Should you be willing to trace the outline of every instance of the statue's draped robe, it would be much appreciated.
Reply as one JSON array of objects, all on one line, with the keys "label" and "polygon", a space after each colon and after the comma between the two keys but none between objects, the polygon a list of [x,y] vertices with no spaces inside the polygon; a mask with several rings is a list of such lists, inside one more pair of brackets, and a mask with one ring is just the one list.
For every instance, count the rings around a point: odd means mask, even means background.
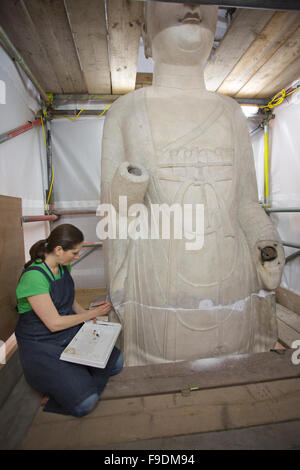
[{"label": "statue's draped robe", "polygon": [[112,202],[112,192],[119,189],[112,187],[113,174],[124,160],[147,169],[150,179],[144,202],[149,211],[150,228],[150,204],[204,204],[204,247],[197,251],[187,251],[185,247],[186,239],[154,240],[108,240],[104,242],[107,284],[114,309],[111,320],[121,322],[123,328],[122,345],[127,365],[133,365],[193,359],[223,355],[265,351],[273,346],[277,338],[274,294],[262,290],[258,280],[252,254],[257,240],[278,240],[278,234],[257,201],[257,189],[252,151],[247,126],[238,105],[228,98],[203,91],[203,107],[207,112],[198,126],[161,149],[157,149],[153,140],[147,105],[147,90],[142,89],[127,95],[114,104],[106,119],[103,138],[101,203]]}]

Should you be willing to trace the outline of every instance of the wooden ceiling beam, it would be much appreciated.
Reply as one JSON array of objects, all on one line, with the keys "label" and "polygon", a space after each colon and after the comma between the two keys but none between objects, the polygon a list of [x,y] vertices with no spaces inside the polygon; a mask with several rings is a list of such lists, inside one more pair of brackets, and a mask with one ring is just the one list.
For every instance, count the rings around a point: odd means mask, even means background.
[{"label": "wooden ceiling beam", "polygon": [[205,67],[204,73],[207,90],[216,91],[227,77],[244,54],[263,29],[274,14],[272,11],[264,11],[241,9],[236,12],[233,18],[229,28],[216,51],[214,60]]},{"label": "wooden ceiling beam", "polygon": [[[191,3],[209,5],[215,5],[228,7],[249,8],[260,9],[283,10],[300,10],[300,5],[298,0],[191,0],[146,0],[149,1],[173,3]],[[141,0],[139,1],[145,1]]]},{"label": "wooden ceiling beam", "polygon": [[[48,57],[58,79],[61,88],[65,93],[70,92],[83,92],[87,89],[78,60],[74,43],[70,29],[66,12],[64,6],[64,2],[57,0],[24,0],[25,5],[39,36],[39,39],[47,53]],[[43,62],[39,66],[43,71]],[[52,89],[51,92],[57,92]]]},{"label": "wooden ceiling beam", "polygon": [[96,93],[111,94],[111,84],[108,55],[107,36],[105,14],[104,0],[84,0],[66,0],[65,2],[72,32],[86,84],[89,95],[90,94]]},{"label": "wooden ceiling beam", "polygon": [[271,80],[269,83],[264,86],[263,90],[256,94],[256,98],[268,97],[270,99],[276,95],[280,91],[284,88],[288,87],[294,81],[300,78],[300,56],[290,64],[288,68],[280,73],[280,75]]},{"label": "wooden ceiling beam", "polygon": [[0,0],[0,22],[7,35],[43,88],[47,91],[56,91],[60,93],[63,91],[45,48],[41,43],[40,38],[32,19],[28,12],[24,2],[13,2],[10,0]]},{"label": "wooden ceiling beam", "polygon": [[218,92],[232,96],[235,96],[240,90],[255,74],[287,40],[295,31],[300,24],[300,13],[290,12],[277,12],[271,19],[237,64],[218,89]]},{"label": "wooden ceiling beam", "polygon": [[143,20],[143,2],[138,2],[130,0],[107,0],[107,5],[109,36],[110,63],[112,86],[112,94],[124,94],[135,89],[135,85],[137,69],[142,20]]},{"label": "wooden ceiling beam", "polygon": [[[274,82],[274,80],[281,79],[282,70],[288,70],[290,66],[296,59],[300,57],[300,27],[298,27],[296,31],[292,35],[259,70],[254,76],[239,92],[236,97],[240,98],[247,97],[268,97],[270,92],[266,93],[265,88]],[[296,74],[295,79],[298,78]]]}]

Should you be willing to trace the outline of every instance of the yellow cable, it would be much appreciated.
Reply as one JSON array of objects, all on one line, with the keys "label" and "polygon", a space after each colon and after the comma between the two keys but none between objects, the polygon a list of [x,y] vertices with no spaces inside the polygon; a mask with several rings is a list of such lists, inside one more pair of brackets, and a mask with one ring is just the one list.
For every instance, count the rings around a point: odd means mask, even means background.
[{"label": "yellow cable", "polygon": [[102,112],[98,115],[95,116],[99,117],[104,114],[104,113],[112,104],[112,103],[108,105],[103,111],[104,112]]},{"label": "yellow cable", "polygon": [[49,192],[47,201],[47,205],[46,209],[48,212],[48,208],[51,195],[52,191],[53,181],[54,172],[53,174],[53,167],[52,169],[52,178]]},{"label": "yellow cable", "polygon": [[[66,118],[70,120],[76,120],[83,111],[88,110],[86,109],[81,109],[77,115],[73,118],[68,116],[62,115],[54,115],[54,117],[61,117]],[[107,109],[112,105],[112,103],[108,105],[100,114],[99,114],[95,116],[99,117],[104,114]]]},{"label": "yellow cable", "polygon": [[299,87],[297,87],[297,88],[288,93],[287,94],[285,89],[283,89],[274,96],[268,104],[264,106],[260,106],[259,108],[267,108],[271,109],[281,104],[286,98],[286,97],[290,95],[299,89]]},{"label": "yellow cable", "polygon": [[41,115],[41,120],[43,131],[44,141],[46,149],[47,148],[46,139],[44,127],[43,120],[42,116]]},{"label": "yellow cable", "polygon": [[69,117],[70,116],[58,115],[54,115],[54,117],[61,117],[66,118],[70,120],[76,120],[83,111],[87,109],[81,109],[77,115],[73,118]]}]

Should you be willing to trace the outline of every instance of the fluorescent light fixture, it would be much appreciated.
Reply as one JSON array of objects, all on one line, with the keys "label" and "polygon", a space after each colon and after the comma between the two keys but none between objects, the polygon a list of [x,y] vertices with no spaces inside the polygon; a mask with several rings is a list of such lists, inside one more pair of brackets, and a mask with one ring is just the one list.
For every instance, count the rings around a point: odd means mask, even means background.
[{"label": "fluorescent light fixture", "polygon": [[256,105],[241,105],[241,108],[245,116],[248,117],[255,116],[257,114],[259,107]]}]

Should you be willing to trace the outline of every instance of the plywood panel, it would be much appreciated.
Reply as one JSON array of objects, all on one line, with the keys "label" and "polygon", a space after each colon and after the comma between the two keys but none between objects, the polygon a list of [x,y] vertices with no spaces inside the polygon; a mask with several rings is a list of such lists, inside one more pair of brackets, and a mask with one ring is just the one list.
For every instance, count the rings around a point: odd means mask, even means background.
[{"label": "plywood panel", "polygon": [[[39,39],[47,53],[50,62],[54,70],[61,88],[64,93],[84,93],[86,90],[86,86],[78,59],[65,8],[63,0],[45,0],[41,2],[40,0],[24,0],[28,12],[39,36]],[[57,90],[51,90],[53,93]]]},{"label": "plywood panel", "polygon": [[22,271],[23,266],[25,262],[23,234],[21,223],[22,209],[21,199],[5,196],[0,196],[0,216],[1,220],[0,229],[0,313],[0,340],[5,341],[9,338],[14,331],[18,318],[18,314],[16,310],[16,290],[18,279]]},{"label": "plywood panel", "polygon": [[112,91],[113,94],[123,94],[135,89],[135,85],[139,50],[143,10],[143,2],[127,0],[107,0],[109,32],[110,64],[111,69]]},{"label": "plywood panel", "polygon": [[69,17],[71,30],[74,38],[88,91],[89,94],[98,93],[111,94],[111,84],[108,57],[108,51],[104,1],[102,0],[85,0],[83,3],[82,0],[66,0],[66,6]]},{"label": "plywood panel", "polygon": [[249,97],[247,98],[255,97],[259,92],[260,96],[264,93],[264,87],[271,83],[275,79],[281,75],[282,71],[287,70],[292,63],[300,56],[300,28],[299,26],[293,34],[260,69],[239,92],[236,97],[240,98]]},{"label": "plywood panel", "polygon": [[261,11],[249,9],[239,9],[236,13],[227,32],[216,51],[215,59],[207,65],[204,72],[207,90],[216,91],[249,47],[257,37],[274,14],[272,11]]},{"label": "plywood panel", "polygon": [[46,49],[41,43],[39,35],[23,1],[17,2],[13,2],[10,0],[0,0],[0,23],[9,38],[22,56],[26,63],[45,91],[54,91],[61,94],[62,90],[56,74],[49,59]]},{"label": "plywood panel", "polygon": [[286,41],[294,32],[300,24],[300,13],[290,12],[277,12],[271,19],[237,64],[218,89],[218,92],[232,96],[236,94],[264,64]]}]

